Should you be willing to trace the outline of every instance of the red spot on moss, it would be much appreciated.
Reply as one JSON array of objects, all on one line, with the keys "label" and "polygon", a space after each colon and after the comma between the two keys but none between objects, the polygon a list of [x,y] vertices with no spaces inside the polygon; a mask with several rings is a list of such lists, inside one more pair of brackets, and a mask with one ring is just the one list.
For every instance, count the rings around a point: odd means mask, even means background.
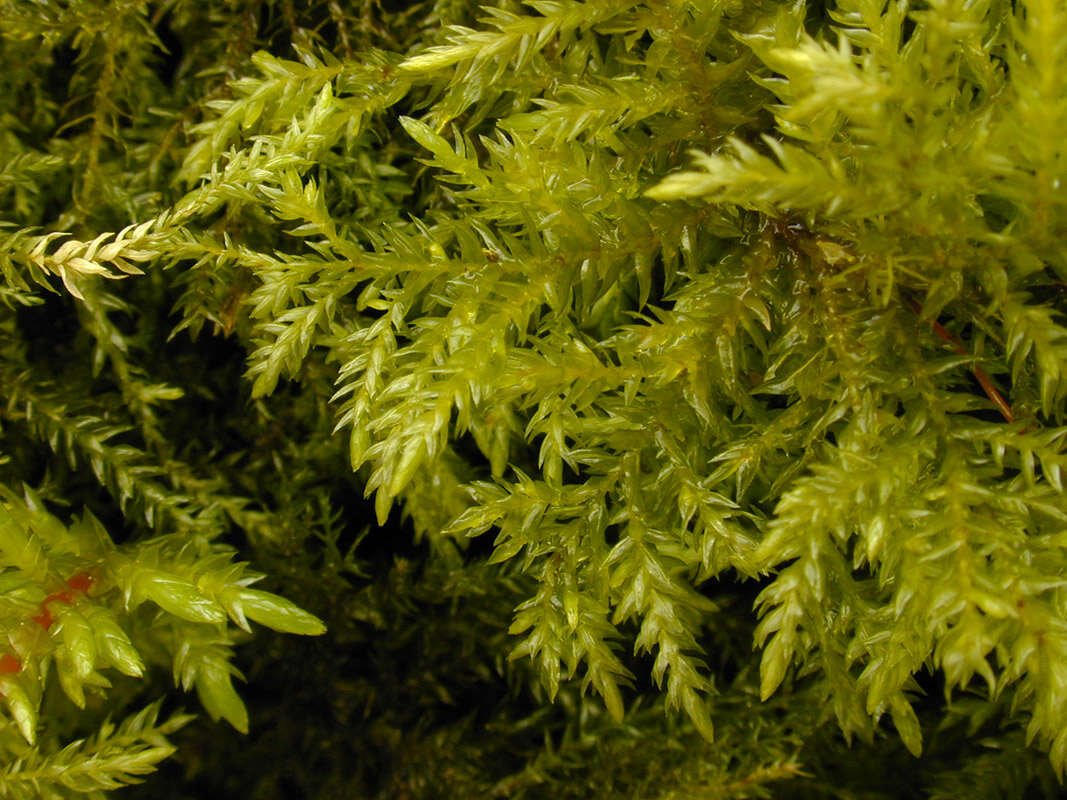
[{"label": "red spot on moss", "polygon": [[68,589],[51,594],[40,603],[40,613],[30,618],[47,631],[54,622],[54,617],[48,606],[54,602],[61,602],[67,605],[71,605],[75,602],[76,594],[86,594],[95,580],[90,575],[84,572],[78,572],[68,578],[66,582]]},{"label": "red spot on moss", "polygon": [[0,674],[16,674],[22,671],[22,664],[17,658],[9,653],[0,654]]},{"label": "red spot on moss", "polygon": [[71,590],[84,594],[88,592],[93,583],[93,578],[85,572],[79,572],[70,577],[67,581],[67,584]]},{"label": "red spot on moss", "polygon": [[41,607],[43,608],[50,603],[58,601],[68,605],[73,604],[73,596],[70,591],[61,591],[50,595],[41,603]]}]

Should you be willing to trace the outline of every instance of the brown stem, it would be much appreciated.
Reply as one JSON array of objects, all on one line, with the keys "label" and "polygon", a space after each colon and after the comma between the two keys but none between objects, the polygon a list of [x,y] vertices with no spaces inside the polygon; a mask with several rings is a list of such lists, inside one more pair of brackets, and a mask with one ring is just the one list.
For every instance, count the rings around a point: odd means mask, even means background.
[{"label": "brown stem", "polygon": [[[985,393],[1007,422],[1013,422],[1015,418],[1011,407],[999,392],[986,372],[979,365],[973,365],[972,371]],[[935,333],[942,339],[950,344],[955,352],[962,355],[972,355],[954,335],[935,320],[931,320],[931,325]],[[921,306],[915,299],[908,297],[907,301],[916,315],[921,316]]]}]

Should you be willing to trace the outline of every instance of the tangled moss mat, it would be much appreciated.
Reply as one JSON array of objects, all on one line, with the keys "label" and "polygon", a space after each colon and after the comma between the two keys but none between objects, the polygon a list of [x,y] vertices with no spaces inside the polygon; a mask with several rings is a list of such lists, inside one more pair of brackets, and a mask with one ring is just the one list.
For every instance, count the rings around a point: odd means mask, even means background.
[{"label": "tangled moss mat", "polygon": [[1067,503],[1064,496],[1067,303],[1067,7],[1059,0],[756,0],[530,0],[519,2],[0,0],[0,797],[98,797],[121,786],[127,798],[1021,798],[1058,796],[1067,759]]}]

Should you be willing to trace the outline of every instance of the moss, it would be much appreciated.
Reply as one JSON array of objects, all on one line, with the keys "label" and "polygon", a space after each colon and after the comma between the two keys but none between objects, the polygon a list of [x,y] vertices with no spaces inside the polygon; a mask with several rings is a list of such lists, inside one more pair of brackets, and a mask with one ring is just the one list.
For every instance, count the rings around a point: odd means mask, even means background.
[{"label": "moss", "polygon": [[[1062,587],[1067,333],[1064,320],[1067,12],[1056,0],[765,2],[615,0],[501,2],[160,4],[0,0],[0,386],[0,618],[7,639],[0,640],[0,793],[16,797],[102,793],[162,769],[139,790],[151,797],[993,797],[1054,796],[1067,761],[1067,621]],[[193,687],[211,723],[170,710]]]}]

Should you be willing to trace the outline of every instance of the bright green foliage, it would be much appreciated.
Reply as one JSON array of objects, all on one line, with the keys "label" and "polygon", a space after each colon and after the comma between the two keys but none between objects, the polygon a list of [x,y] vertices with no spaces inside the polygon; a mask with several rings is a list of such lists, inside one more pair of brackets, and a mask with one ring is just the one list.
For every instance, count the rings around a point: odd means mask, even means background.
[{"label": "bright green foliage", "polygon": [[28,490],[25,500],[9,493],[0,505],[0,550],[6,563],[4,605],[7,651],[1,681],[8,710],[28,744],[35,743],[42,688],[54,659],[58,681],[67,697],[79,708],[86,707],[85,687],[110,688],[110,680],[98,670],[112,669],[129,676],[142,677],[146,666],[139,650],[166,656],[183,688],[195,687],[212,718],[223,717],[241,731],[248,731],[247,713],[229,678],[237,671],[228,663],[233,638],[226,625],[231,620],[247,632],[247,616],[276,630],[315,635],[326,630],[320,621],[281,597],[246,587],[263,576],[248,572],[243,564],[233,563],[230,550],[174,534],[147,539],[131,547],[117,548],[101,523],[89,511],[68,528],[41,507],[41,499]]},{"label": "bright green foliage", "polygon": [[91,739],[72,742],[60,751],[48,755],[5,740],[3,746],[8,762],[0,777],[0,789],[5,797],[20,798],[76,796],[80,794],[101,795],[103,791],[138,782],[142,776],[153,771],[157,763],[171,755],[174,750],[165,737],[189,722],[190,716],[174,716],[162,725],[157,722],[160,705],[156,703],[129,717],[119,727],[106,721]]},{"label": "bright green foliage", "polygon": [[[262,740],[241,747],[272,767],[245,777],[218,748],[188,751],[230,796],[535,797],[885,797],[901,772],[914,776],[898,795],[1020,797],[1027,790],[1053,793],[1067,768],[1067,258],[1067,7],[1059,0],[758,0],[502,0],[482,6],[451,0],[392,5],[266,0],[235,3],[0,0],[0,493],[0,687],[6,712],[2,795],[102,792],[151,770],[186,717],[156,724],[157,704],[115,728],[103,715],[157,696],[156,666],[240,732],[257,729],[232,681],[244,672],[273,699]],[[256,623],[288,634],[319,635],[313,644],[253,640],[244,663],[234,652]],[[280,595],[249,587],[261,577],[237,557],[264,568]],[[300,721],[321,700],[336,725]]]}]

